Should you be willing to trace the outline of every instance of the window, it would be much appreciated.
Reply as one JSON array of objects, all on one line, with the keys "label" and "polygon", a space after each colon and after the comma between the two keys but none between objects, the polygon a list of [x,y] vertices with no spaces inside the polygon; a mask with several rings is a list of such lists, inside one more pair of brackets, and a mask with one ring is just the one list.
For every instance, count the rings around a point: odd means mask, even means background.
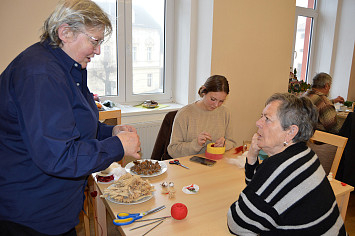
[{"label": "window", "polygon": [[152,48],[151,47],[147,47],[147,61],[151,61],[153,59],[151,58]]},{"label": "window", "polygon": [[137,47],[132,47],[132,59],[134,63],[136,61]]},{"label": "window", "polygon": [[147,75],[147,86],[150,87],[152,86],[152,82],[151,84],[152,80],[152,75],[153,74],[149,73]]},{"label": "window", "polygon": [[296,15],[294,41],[294,47],[291,67],[297,70],[297,76],[299,80],[308,81],[308,78],[307,78],[310,66],[310,58],[312,55],[312,44],[313,30],[316,20],[317,16],[316,7],[316,0],[296,0]]},{"label": "window", "polygon": [[172,55],[167,55],[168,48],[173,46],[166,43],[173,38],[169,35],[173,33],[165,30],[174,28],[166,26],[172,24],[172,14],[168,14],[172,11],[172,1],[162,0],[94,0],[110,17],[112,25],[114,29],[110,38],[106,39],[101,48],[101,55],[96,56],[88,65],[88,85],[91,91],[97,94],[101,97],[120,103],[137,103],[148,99],[164,101],[170,101],[171,97],[171,69],[166,65],[170,65]]}]

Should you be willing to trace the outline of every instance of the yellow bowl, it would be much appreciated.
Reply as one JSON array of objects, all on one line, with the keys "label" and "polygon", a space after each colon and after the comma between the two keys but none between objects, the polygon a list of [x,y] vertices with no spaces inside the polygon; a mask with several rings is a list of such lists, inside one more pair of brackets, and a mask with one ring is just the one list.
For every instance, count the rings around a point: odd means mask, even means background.
[{"label": "yellow bowl", "polygon": [[213,147],[214,143],[209,143],[207,146],[207,148],[205,154],[206,157],[212,159],[219,159],[223,158],[223,154],[225,153],[225,146],[221,147]]}]

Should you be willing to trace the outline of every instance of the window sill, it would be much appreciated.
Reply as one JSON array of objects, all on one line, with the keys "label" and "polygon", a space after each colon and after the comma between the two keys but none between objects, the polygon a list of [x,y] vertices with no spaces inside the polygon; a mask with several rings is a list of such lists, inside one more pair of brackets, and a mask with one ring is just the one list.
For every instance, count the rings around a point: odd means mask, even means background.
[{"label": "window sill", "polygon": [[119,105],[113,108],[114,109],[120,109],[121,111],[121,118],[122,124],[140,123],[143,122],[159,120],[163,120],[163,119],[168,112],[182,108],[184,105],[173,103],[165,103],[159,105],[167,105],[169,106],[160,108],[152,109],[135,107],[130,105]]},{"label": "window sill", "polygon": [[166,107],[158,108],[154,109],[142,108],[136,107],[129,105],[122,105],[118,106],[119,110],[120,108],[121,110],[122,117],[126,117],[134,115],[138,115],[157,114],[164,113],[164,114],[170,111],[176,110],[181,108],[184,105],[173,103],[167,103],[165,104],[159,104],[162,105],[169,105]]}]

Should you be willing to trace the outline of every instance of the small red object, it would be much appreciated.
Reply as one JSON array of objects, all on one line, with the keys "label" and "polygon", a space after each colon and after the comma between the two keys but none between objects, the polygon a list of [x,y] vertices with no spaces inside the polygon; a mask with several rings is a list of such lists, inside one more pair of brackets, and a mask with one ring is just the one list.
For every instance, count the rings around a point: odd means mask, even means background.
[{"label": "small red object", "polygon": [[348,184],[341,182],[342,187],[343,186],[346,186]]},{"label": "small red object", "polygon": [[238,153],[243,151],[243,146],[238,146],[240,147],[235,148],[235,152],[236,150],[235,154],[239,154]]},{"label": "small red object", "polygon": [[171,215],[174,219],[178,220],[182,220],[182,219],[186,218],[188,211],[187,207],[185,207],[187,206],[181,203],[175,203],[171,208]]},{"label": "small red object", "polygon": [[91,197],[94,198],[97,196],[97,191],[94,191],[90,193]]},{"label": "small red object", "polygon": [[106,176],[104,176],[96,175],[97,181],[100,182],[109,182],[113,180],[114,180],[114,175]]}]

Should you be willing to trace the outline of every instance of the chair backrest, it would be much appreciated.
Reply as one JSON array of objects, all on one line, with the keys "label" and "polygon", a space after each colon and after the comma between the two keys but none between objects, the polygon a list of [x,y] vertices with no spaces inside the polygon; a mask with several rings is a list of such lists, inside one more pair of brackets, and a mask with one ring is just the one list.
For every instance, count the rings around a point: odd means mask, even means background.
[{"label": "chair backrest", "polygon": [[[341,158],[348,139],[347,138],[317,130],[316,130],[313,136],[310,140],[310,141],[314,141],[321,142],[323,143],[332,145],[336,147],[335,155],[331,165],[330,172],[332,172],[334,178],[335,178]],[[327,162],[331,161],[330,157],[329,156],[325,159],[321,156],[321,151],[317,150],[317,146],[321,146],[323,145],[318,145],[310,143],[312,144],[309,145],[313,151],[317,154],[321,162]],[[323,153],[331,153],[331,148],[330,150],[329,146],[326,145],[322,148],[327,147],[323,151]]]},{"label": "chair backrest", "polygon": [[173,111],[171,111],[166,114],[164,118],[159,131],[157,137],[152,153],[151,159],[156,160],[162,161],[163,160],[172,159],[172,157],[168,154],[167,149],[168,146],[170,142],[171,133],[174,120],[177,110]]},{"label": "chair backrest", "polygon": [[107,124],[114,125],[120,125],[121,123],[121,110],[112,110],[108,111],[100,111],[99,114],[99,120],[105,123],[107,123],[104,121],[114,119],[115,122],[114,123],[110,123],[110,122]]}]

